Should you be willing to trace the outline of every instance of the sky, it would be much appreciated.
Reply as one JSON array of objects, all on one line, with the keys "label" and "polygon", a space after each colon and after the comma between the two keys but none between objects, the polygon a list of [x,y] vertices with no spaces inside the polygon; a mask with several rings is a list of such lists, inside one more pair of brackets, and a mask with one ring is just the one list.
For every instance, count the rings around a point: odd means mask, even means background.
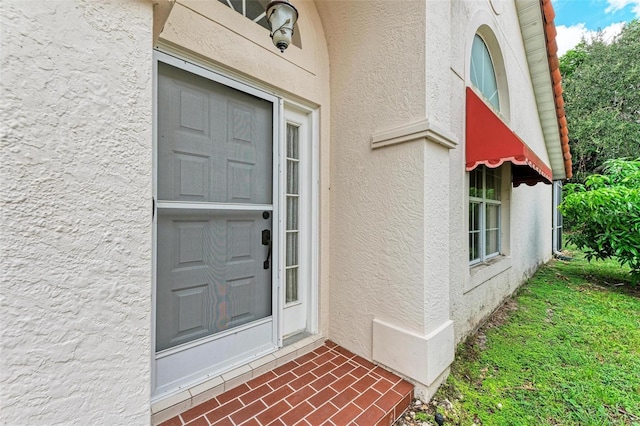
[{"label": "sky", "polygon": [[552,0],[556,16],[554,21],[558,32],[556,40],[558,45],[558,56],[562,55],[568,50],[574,47],[583,37],[588,40],[600,30],[603,31],[605,40],[610,40],[619,34],[625,23],[640,17],[640,0]]}]

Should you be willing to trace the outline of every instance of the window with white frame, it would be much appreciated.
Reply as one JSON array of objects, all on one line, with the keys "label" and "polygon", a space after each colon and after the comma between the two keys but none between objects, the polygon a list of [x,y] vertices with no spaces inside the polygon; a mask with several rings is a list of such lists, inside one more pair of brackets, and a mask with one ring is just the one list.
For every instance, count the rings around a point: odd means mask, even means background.
[{"label": "window with white frame", "polygon": [[494,67],[488,47],[480,35],[476,34],[473,41],[471,57],[471,82],[482,94],[485,98],[496,110],[500,110],[500,106],[496,76]]},{"label": "window with white frame", "polygon": [[[501,254],[502,224],[502,198],[501,194],[503,166],[496,168],[491,168],[481,165],[469,173],[469,261],[471,265],[486,261]],[[484,99],[498,111],[500,110],[498,87],[494,65],[487,45],[482,37],[476,33],[473,41],[470,68],[470,77],[472,85],[476,87]]]},{"label": "window with white frame", "polygon": [[469,199],[469,262],[473,264],[485,261],[500,254],[501,246],[501,169],[491,169],[484,166],[480,166],[470,172]]},{"label": "window with white frame", "polygon": [[299,226],[299,165],[300,161],[299,148],[299,136],[298,132],[299,128],[293,124],[287,123],[286,150],[286,239],[285,254],[286,262],[285,266],[286,270],[285,279],[285,303],[298,302],[299,256],[298,251],[300,231]]}]

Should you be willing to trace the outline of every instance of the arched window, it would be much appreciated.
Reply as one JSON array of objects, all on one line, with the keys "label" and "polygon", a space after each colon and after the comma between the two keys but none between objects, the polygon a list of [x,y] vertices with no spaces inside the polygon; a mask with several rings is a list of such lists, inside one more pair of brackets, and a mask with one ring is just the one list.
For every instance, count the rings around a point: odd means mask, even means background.
[{"label": "arched window", "polygon": [[[495,168],[490,168],[484,165],[479,165],[469,173],[469,265],[480,264],[500,255],[504,248],[502,242],[506,231],[503,226],[503,202],[501,194],[506,174],[509,170],[505,165]],[[492,105],[495,110],[500,112],[500,101],[496,71],[494,63],[486,43],[482,36],[476,33],[473,40],[470,62],[470,79],[472,84],[488,104]],[[499,67],[503,64],[498,57]],[[508,110],[508,100],[506,107]]]},{"label": "arched window", "polygon": [[471,57],[471,82],[482,94],[486,99],[496,110],[500,111],[500,105],[498,93],[498,88],[494,66],[490,53],[482,37],[476,34],[473,41]]}]

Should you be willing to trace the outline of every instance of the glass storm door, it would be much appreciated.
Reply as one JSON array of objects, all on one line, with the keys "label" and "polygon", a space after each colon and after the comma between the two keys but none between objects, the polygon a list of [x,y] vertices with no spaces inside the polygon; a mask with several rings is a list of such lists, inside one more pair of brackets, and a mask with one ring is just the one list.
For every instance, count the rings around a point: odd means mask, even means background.
[{"label": "glass storm door", "polygon": [[272,285],[274,225],[273,176],[274,118],[277,114],[277,99],[216,76],[226,84],[208,78],[216,75],[178,61],[182,68],[158,61],[157,119],[157,196],[155,349],[156,361],[154,396],[234,367],[276,347],[277,341],[273,312],[275,308]]}]

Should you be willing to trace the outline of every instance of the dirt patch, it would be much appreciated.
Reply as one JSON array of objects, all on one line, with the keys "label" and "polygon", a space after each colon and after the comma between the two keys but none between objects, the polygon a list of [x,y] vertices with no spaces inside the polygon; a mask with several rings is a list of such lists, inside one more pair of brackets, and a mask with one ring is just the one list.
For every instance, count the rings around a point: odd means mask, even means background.
[{"label": "dirt patch", "polygon": [[481,327],[481,329],[488,329],[500,326],[504,324],[513,312],[518,310],[518,305],[516,301],[512,298],[508,298],[500,307],[493,312],[487,320]]},{"label": "dirt patch", "polygon": [[513,312],[518,310],[518,305],[515,299],[511,298],[506,299],[501,306],[494,311],[478,329],[475,333],[467,338],[466,346],[477,346],[480,351],[486,349],[486,343],[487,339],[486,335],[486,331],[492,328],[499,327],[505,323]]}]

